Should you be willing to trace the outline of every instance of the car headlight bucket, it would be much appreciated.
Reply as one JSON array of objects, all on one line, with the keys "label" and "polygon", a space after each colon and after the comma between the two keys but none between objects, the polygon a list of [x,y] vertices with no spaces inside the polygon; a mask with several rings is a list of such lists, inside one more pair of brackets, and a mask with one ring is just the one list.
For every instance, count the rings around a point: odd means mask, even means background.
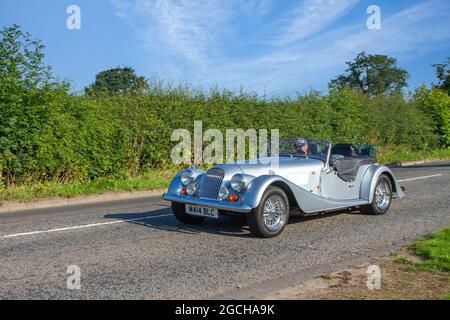
[{"label": "car headlight bucket", "polygon": [[240,192],[245,188],[246,184],[246,180],[244,175],[242,174],[235,174],[232,178],[230,184],[232,189],[236,191],[236,192]]},{"label": "car headlight bucket", "polygon": [[195,194],[196,190],[196,188],[194,184],[192,183],[190,184],[186,187],[186,191],[189,196],[193,196]]},{"label": "car headlight bucket", "polygon": [[185,170],[181,175],[181,180],[182,184],[186,186],[190,184],[194,181],[194,172],[192,170],[188,169],[189,170]]},{"label": "car headlight bucket", "polygon": [[221,187],[219,191],[219,195],[218,193],[219,199],[224,200],[228,198],[229,192],[227,188],[225,187]]}]

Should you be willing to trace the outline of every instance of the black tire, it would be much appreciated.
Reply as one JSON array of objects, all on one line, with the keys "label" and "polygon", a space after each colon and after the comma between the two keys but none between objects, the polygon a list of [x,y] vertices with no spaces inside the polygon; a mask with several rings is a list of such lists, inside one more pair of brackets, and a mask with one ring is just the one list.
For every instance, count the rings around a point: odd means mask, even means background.
[{"label": "black tire", "polygon": [[186,224],[197,224],[201,223],[204,219],[204,217],[198,217],[190,215],[185,212],[185,204],[182,203],[172,202],[171,206],[174,214],[177,219],[182,222]]},{"label": "black tire", "polygon": [[[288,222],[289,218],[289,203],[288,198],[284,191],[280,188],[271,186],[266,189],[260,202],[259,206],[252,210],[247,216],[247,221],[251,232],[255,235],[259,237],[268,238],[274,237],[280,234],[284,229]],[[282,200],[284,208],[285,213],[279,224],[277,228],[271,230],[266,224],[264,218],[264,207],[266,203],[270,199],[278,201]]]},{"label": "black tire", "polygon": [[[373,200],[371,204],[367,206],[367,212],[370,214],[376,215],[380,215],[385,214],[388,210],[392,201],[392,186],[391,181],[387,175],[383,174],[381,174],[377,181],[374,191],[373,196]],[[382,184],[384,184],[384,185],[387,189],[388,195],[384,195],[383,198],[383,204],[381,207],[377,201],[377,191],[378,187]]]}]

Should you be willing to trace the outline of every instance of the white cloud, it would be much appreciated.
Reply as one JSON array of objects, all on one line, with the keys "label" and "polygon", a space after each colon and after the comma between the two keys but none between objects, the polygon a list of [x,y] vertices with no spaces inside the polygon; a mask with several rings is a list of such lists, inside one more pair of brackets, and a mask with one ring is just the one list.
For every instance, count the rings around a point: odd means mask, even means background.
[{"label": "white cloud", "polygon": [[208,62],[209,52],[213,50],[216,44],[216,40],[227,19],[228,14],[227,10],[216,1],[209,1],[201,3],[197,3],[189,0],[182,0],[175,2],[164,0],[156,1],[156,5],[152,13],[152,17],[156,20],[159,25],[158,32],[164,35],[163,38],[168,44],[172,48],[180,54],[184,55],[198,65],[201,65]]},{"label": "white cloud", "polygon": [[[186,0],[152,2],[145,0],[128,1],[124,0],[114,0],[122,4],[115,7],[121,16],[126,16],[129,23],[136,24],[136,15],[144,18],[134,26],[146,53],[151,57],[149,72],[159,72],[162,78],[205,86],[216,84],[220,87],[237,88],[242,84],[249,89],[270,94],[277,93],[282,94],[309,87],[325,87],[327,82],[345,68],[345,62],[354,58],[361,51],[391,55],[404,60],[429,52],[449,40],[450,21],[446,16],[450,6],[446,0],[428,0],[389,16],[384,14],[382,4],[382,30],[368,30],[365,23],[368,16],[362,7],[360,21],[330,29],[333,21],[346,14],[358,1],[332,0],[315,1],[305,0],[286,20],[286,15],[276,16],[269,12],[274,4],[267,0],[263,5],[258,1],[238,2],[204,1],[200,3]],[[240,23],[254,20],[263,19],[256,27],[242,34]],[[250,41],[266,39],[264,43],[257,43],[262,51],[251,51]],[[232,50],[243,46],[244,50],[241,56]],[[325,9],[332,3],[336,5],[331,12]],[[271,38],[274,34],[278,34],[278,41]],[[227,47],[224,39],[228,40],[231,46]]]},{"label": "white cloud", "polygon": [[374,32],[366,29],[359,32],[354,35],[344,37],[336,42],[336,47],[342,50],[353,52],[357,50],[362,50],[382,53],[395,54],[398,58],[406,55],[410,58],[418,54],[433,50],[435,44],[444,40],[450,38],[449,28],[450,24],[447,16],[447,12],[450,7],[445,0],[434,0],[430,1],[426,1],[420,4],[404,10],[382,20],[382,30]]},{"label": "white cloud", "polygon": [[[449,37],[450,22],[446,17],[449,5],[443,0],[436,0],[423,3],[402,11],[384,19],[382,23],[382,30],[367,30],[364,19],[360,25],[353,25],[339,28],[304,41],[298,42],[286,47],[275,49],[269,54],[262,56],[258,59],[234,61],[214,73],[220,74],[225,86],[231,86],[235,83],[244,83],[248,88],[269,93],[291,93],[300,88],[317,87],[324,87],[329,80],[334,77],[345,68],[345,61],[350,61],[361,51],[372,53],[392,55],[405,61],[424,54],[433,50],[442,43],[448,43]],[[236,74],[235,70],[241,71]]]},{"label": "white cloud", "polygon": [[136,32],[140,45],[148,52],[153,60],[159,60],[158,64],[164,64],[167,70],[173,70],[172,74],[175,78],[180,76],[180,72],[184,73],[183,69],[195,70],[198,77],[206,72],[209,65],[222,56],[223,38],[233,31],[232,20],[236,21],[243,14],[252,14],[256,17],[262,17],[267,11],[270,6],[270,0],[240,2],[235,0],[229,1],[204,0],[200,1],[184,0],[111,0],[115,7],[117,16],[133,26]]},{"label": "white cloud", "polygon": [[131,20],[130,16],[140,16],[140,23],[132,23],[137,31],[142,45],[148,49],[156,47],[160,50],[168,51],[169,56],[178,56],[192,63],[198,68],[202,68],[209,60],[210,52],[213,51],[216,45],[217,37],[220,33],[221,29],[225,28],[229,13],[226,7],[217,1],[203,1],[201,2],[185,0],[178,0],[174,1],[164,0],[149,1],[143,0],[128,1],[116,0],[115,2],[119,17],[129,17],[128,22]]},{"label": "white cloud", "polygon": [[306,38],[313,35],[322,30],[333,22],[347,13],[360,1],[358,0],[305,0],[301,5],[296,8],[291,16],[293,16],[289,22],[287,27],[283,28],[282,33],[273,41],[277,45],[286,45]]}]

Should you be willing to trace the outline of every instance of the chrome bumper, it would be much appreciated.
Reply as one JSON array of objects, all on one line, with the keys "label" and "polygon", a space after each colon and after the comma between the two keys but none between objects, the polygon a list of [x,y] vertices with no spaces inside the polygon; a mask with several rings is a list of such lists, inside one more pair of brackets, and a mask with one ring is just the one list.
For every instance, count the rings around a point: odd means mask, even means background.
[{"label": "chrome bumper", "polygon": [[196,198],[188,196],[171,194],[166,193],[162,195],[164,200],[176,202],[180,203],[184,203],[202,206],[216,208],[222,210],[243,213],[249,213],[252,209],[249,205],[244,204],[225,202],[210,199],[200,198]]}]

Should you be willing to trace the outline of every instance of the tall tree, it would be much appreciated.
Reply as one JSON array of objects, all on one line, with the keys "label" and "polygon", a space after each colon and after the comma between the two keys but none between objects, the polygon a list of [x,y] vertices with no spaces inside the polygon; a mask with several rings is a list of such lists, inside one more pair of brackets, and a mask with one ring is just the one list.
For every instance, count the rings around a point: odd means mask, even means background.
[{"label": "tall tree", "polygon": [[44,55],[43,51],[45,47],[40,40],[32,39],[30,34],[22,31],[18,25],[13,25],[10,27],[6,27],[0,30],[0,79],[5,86],[4,80],[10,83],[14,83],[28,89],[39,87],[51,81],[52,79],[50,67],[43,63]]},{"label": "tall tree", "polygon": [[141,76],[137,76],[134,69],[130,67],[116,68],[100,72],[96,76],[95,82],[86,88],[85,90],[88,95],[105,94],[113,94],[111,95],[127,93],[142,93],[149,89],[149,85],[145,78]]},{"label": "tall tree", "polygon": [[409,76],[407,71],[398,67],[396,59],[385,55],[371,55],[361,51],[352,62],[346,62],[348,68],[344,74],[340,75],[329,83],[329,87],[338,89],[345,87],[356,88],[369,95],[373,95],[386,94],[394,92],[399,92],[403,87],[407,86],[407,80]]},{"label": "tall tree", "polygon": [[66,96],[69,87],[69,83],[57,82],[51,74],[51,68],[44,63],[44,46],[39,40],[33,39],[30,34],[22,31],[19,26],[14,25],[0,29],[0,190],[2,185],[10,185],[15,181],[15,177],[29,170],[35,170],[39,166],[45,166],[49,163],[40,163],[36,160],[42,146],[42,132],[49,132],[52,124],[56,123],[54,116],[58,114],[57,109],[61,104],[62,98]]},{"label": "tall tree", "polygon": [[440,64],[434,64],[436,75],[439,80],[439,84],[434,86],[446,92],[450,95],[450,56],[446,61]]}]

